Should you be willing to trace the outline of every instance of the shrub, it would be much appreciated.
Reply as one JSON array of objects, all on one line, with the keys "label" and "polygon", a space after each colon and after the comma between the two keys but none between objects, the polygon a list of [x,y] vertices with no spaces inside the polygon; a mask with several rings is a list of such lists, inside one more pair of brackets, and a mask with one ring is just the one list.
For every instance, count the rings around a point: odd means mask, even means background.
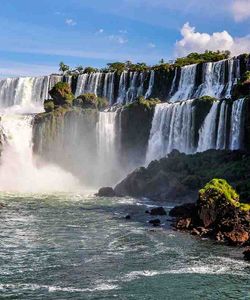
[{"label": "shrub", "polygon": [[54,100],[48,99],[50,100],[45,100],[44,103],[44,108],[45,112],[50,112],[54,110],[55,106],[54,102],[52,101]]},{"label": "shrub", "polygon": [[49,92],[49,93],[53,100],[55,105],[59,105],[58,106],[66,104],[71,105],[74,98],[74,96],[72,93],[71,88],[69,84],[65,82],[58,82]]}]

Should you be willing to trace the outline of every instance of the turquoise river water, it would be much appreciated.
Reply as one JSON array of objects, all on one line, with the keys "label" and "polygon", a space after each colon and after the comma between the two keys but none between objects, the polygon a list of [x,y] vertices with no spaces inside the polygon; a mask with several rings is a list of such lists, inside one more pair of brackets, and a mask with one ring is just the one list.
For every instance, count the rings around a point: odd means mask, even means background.
[{"label": "turquoise river water", "polygon": [[[104,199],[74,194],[42,195],[26,195],[0,194],[0,200],[5,206],[0,212],[0,299],[16,299],[31,300],[42,299],[124,299],[128,300],[175,299],[250,299],[250,264],[242,260],[242,249],[228,247],[203,240],[172,230],[167,216],[162,218],[164,224],[162,228],[153,228],[148,225],[149,216],[145,214],[145,209],[153,203],[127,198]],[[124,220],[127,214],[131,214],[131,220]]]}]

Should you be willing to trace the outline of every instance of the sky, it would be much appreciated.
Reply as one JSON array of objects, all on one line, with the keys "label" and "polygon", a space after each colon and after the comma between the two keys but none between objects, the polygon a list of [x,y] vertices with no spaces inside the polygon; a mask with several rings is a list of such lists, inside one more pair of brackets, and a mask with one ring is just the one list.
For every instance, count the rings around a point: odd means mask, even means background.
[{"label": "sky", "polygon": [[178,56],[184,56],[191,52],[202,52],[207,49],[212,50],[230,50],[233,55],[250,52],[250,0],[109,0],[44,0],[40,1],[28,0],[0,0],[0,77],[34,76],[45,75],[58,71],[58,66],[61,61],[73,67],[80,65],[85,66],[103,67],[109,62],[130,60],[134,62],[145,62],[150,65],[156,64],[160,59],[173,60]]}]

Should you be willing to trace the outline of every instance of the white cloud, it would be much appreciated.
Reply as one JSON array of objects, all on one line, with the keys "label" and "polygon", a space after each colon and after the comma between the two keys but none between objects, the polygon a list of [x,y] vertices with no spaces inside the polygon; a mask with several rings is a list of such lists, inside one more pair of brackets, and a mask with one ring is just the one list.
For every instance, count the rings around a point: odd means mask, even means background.
[{"label": "white cloud", "polygon": [[77,24],[76,21],[75,21],[72,19],[67,19],[66,18],[65,23],[70,26],[75,26]]},{"label": "white cloud", "polygon": [[198,52],[200,53],[206,50],[227,50],[231,51],[232,55],[236,55],[247,52],[250,52],[250,35],[242,37],[233,37],[226,31],[219,32],[215,32],[211,34],[197,32],[195,28],[190,26],[189,23],[185,23],[181,30],[182,39],[176,42],[176,55],[181,56],[186,55],[191,52]]},{"label": "white cloud", "polygon": [[124,44],[128,42],[128,39],[125,38],[119,35],[109,35],[108,38],[110,41],[113,41],[119,44]]},{"label": "white cloud", "polygon": [[149,43],[148,46],[150,48],[156,48],[156,45],[153,43]]},{"label": "white cloud", "polygon": [[248,0],[234,0],[231,7],[234,17],[235,21],[239,22],[242,21],[246,20],[246,19],[250,18],[250,1]]}]

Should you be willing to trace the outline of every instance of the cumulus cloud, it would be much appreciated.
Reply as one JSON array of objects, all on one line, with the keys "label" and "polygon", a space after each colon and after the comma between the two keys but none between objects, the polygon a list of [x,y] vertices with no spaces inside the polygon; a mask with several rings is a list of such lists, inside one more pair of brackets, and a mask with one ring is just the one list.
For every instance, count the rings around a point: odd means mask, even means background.
[{"label": "cumulus cloud", "polygon": [[76,21],[75,21],[72,19],[67,19],[66,18],[65,23],[70,26],[75,26],[77,24]]},{"label": "cumulus cloud", "polygon": [[250,1],[248,0],[234,0],[231,7],[234,17],[235,21],[239,22],[242,21],[246,20],[246,19],[250,18]]},{"label": "cumulus cloud", "polygon": [[227,31],[217,32],[210,34],[197,32],[195,27],[191,27],[189,23],[185,23],[181,30],[182,39],[176,42],[176,55],[180,56],[184,56],[191,52],[196,52],[200,53],[206,50],[227,50],[231,51],[232,55],[236,55],[250,51],[250,35],[242,37],[232,37]]}]

